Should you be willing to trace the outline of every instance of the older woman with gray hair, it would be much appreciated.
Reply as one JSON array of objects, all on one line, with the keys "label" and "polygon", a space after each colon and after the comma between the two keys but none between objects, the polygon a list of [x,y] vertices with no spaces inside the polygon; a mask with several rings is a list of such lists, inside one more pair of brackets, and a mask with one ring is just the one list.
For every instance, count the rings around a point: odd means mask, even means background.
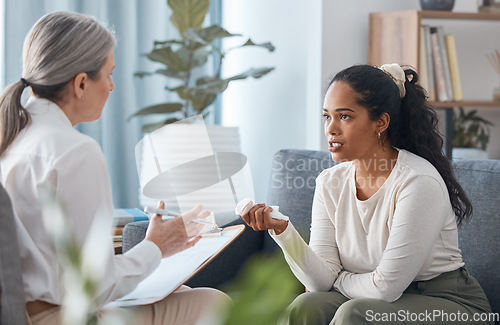
[{"label": "older woman with gray hair", "polygon": [[[42,17],[32,28],[25,40],[23,51],[23,76],[5,89],[0,98],[0,171],[1,181],[12,200],[17,225],[28,318],[34,324],[58,324],[62,322],[60,307],[62,301],[57,256],[50,237],[43,226],[41,197],[44,190],[50,190],[63,208],[67,208],[68,230],[80,245],[84,244],[93,221],[97,218],[112,218],[113,208],[110,183],[104,157],[98,144],[92,139],[72,128],[78,123],[98,120],[108,97],[114,86],[111,75],[114,68],[114,35],[102,24],[91,17],[69,12],[55,12]],[[159,265],[161,259],[193,246],[201,237],[190,234],[197,229],[189,220],[206,217],[210,213],[199,206],[180,217],[165,222],[158,214],[152,218],[145,240],[124,255],[114,255],[111,238],[108,247],[102,247],[110,252],[111,257],[105,264],[105,276],[99,281],[96,299],[101,306],[130,292]],[[183,287],[161,301],[151,305],[133,307],[135,316],[140,324],[194,324],[210,311],[216,303],[229,303],[229,297],[218,290],[207,288],[191,289]],[[21,103],[21,96],[26,87],[30,88],[30,98],[24,107]]]}]

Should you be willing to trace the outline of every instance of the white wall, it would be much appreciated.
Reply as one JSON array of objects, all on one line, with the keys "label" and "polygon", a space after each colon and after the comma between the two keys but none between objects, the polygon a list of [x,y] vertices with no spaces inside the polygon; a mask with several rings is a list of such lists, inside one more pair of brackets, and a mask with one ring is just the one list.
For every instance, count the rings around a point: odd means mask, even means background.
[{"label": "white wall", "polygon": [[[5,71],[4,66],[3,54],[4,52],[4,23],[2,20],[0,23],[0,85],[2,85],[3,87],[5,80],[4,82],[5,77],[4,72]],[[4,6],[5,8],[4,0],[0,0],[0,17],[4,17]]]},{"label": "white wall", "polygon": [[[378,11],[411,10],[420,10],[419,0],[357,0],[343,1],[321,0],[223,0],[223,26],[231,32],[239,32],[251,37],[255,42],[272,41],[277,48],[274,54],[260,49],[246,50],[230,53],[223,68],[226,75],[240,72],[250,66],[272,65],[276,67],[275,71],[259,80],[247,80],[233,83],[223,95],[224,118],[223,124],[229,126],[239,126],[242,142],[242,152],[248,156],[253,173],[257,201],[265,201],[273,154],[281,148],[312,149],[326,149],[322,128],[322,98],[329,79],[339,70],[354,64],[367,62],[369,13]],[[489,66],[483,54],[493,48],[500,49],[498,34],[500,22],[487,23],[481,22],[453,22],[444,24],[445,30],[456,34],[464,94],[466,98],[489,99],[493,89],[500,81]],[[492,120],[497,126],[493,131],[489,152],[491,158],[500,158],[500,109],[481,110],[481,115]],[[476,1],[456,0],[454,11],[476,11]],[[488,34],[483,37],[477,37],[482,32]]]},{"label": "white wall", "polygon": [[[316,129],[321,117],[321,91],[320,87],[321,69],[320,59],[321,53],[321,1],[295,1],[293,5],[284,0],[275,1],[253,0],[240,1],[226,0],[223,4],[223,26],[231,32],[250,36],[255,43],[270,41],[276,46],[275,53],[270,53],[260,48],[249,48],[229,53],[225,63],[223,74],[229,76],[243,71],[250,67],[275,66],[275,70],[261,79],[250,79],[233,82],[223,96],[223,125],[240,127],[242,152],[248,156],[253,175],[257,201],[265,201],[273,154],[281,148],[304,148],[319,149],[320,135]],[[227,40],[225,47],[233,46],[247,40],[243,37],[233,40]]]}]

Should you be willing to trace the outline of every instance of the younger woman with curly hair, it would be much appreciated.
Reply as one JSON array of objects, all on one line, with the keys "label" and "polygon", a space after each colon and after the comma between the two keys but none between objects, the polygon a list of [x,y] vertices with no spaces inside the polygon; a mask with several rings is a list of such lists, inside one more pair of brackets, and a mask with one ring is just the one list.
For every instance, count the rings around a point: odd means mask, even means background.
[{"label": "younger woman with curly hair", "polygon": [[283,315],[282,324],[353,324],[382,323],[399,324],[452,323],[457,316],[477,324],[478,315],[492,311],[487,299],[477,280],[466,271],[458,244],[457,225],[472,214],[472,206],[453,174],[450,162],[442,153],[443,142],[437,130],[437,115],[428,105],[424,89],[416,84],[418,77],[416,72],[410,69],[403,70],[398,64],[388,64],[379,68],[367,65],[356,65],[339,72],[330,83],[324,102],[325,134],[333,160],[340,163],[322,172],[317,179],[313,204],[310,243],[306,244],[290,222],[271,218],[269,213],[273,209],[259,203],[241,216],[255,230],[267,230],[283,250],[285,257],[293,272],[309,291],[296,298]]}]

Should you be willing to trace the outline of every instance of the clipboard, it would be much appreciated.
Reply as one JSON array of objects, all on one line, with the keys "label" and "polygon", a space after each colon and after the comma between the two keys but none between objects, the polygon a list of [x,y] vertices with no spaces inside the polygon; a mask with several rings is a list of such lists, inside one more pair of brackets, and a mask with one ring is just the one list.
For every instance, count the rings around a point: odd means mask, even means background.
[{"label": "clipboard", "polygon": [[106,308],[145,305],[154,303],[163,299],[176,290],[194,276],[215,258],[239,236],[246,227],[242,224],[224,228],[220,237],[203,238],[194,246],[186,250],[169,257],[162,259],[160,265],[131,292],[123,297],[108,303],[103,307]]}]

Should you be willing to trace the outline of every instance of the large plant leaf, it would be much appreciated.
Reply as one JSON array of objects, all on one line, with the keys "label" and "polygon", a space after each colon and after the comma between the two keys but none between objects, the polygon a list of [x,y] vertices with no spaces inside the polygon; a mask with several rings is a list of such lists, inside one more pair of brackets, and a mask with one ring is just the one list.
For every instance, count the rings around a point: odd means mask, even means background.
[{"label": "large plant leaf", "polygon": [[216,93],[213,93],[205,89],[199,88],[188,88],[184,86],[180,86],[170,90],[177,92],[178,96],[183,99],[190,101],[192,106],[196,111],[200,112],[214,101],[216,97]]},{"label": "large plant leaf", "polygon": [[193,109],[194,109],[200,113],[207,107],[213,103],[216,98],[216,94],[211,93],[198,90],[191,90],[190,93],[191,101]]},{"label": "large plant leaf", "polygon": [[229,32],[223,28],[217,25],[213,25],[208,27],[200,29],[195,29],[193,28],[189,29],[185,32],[185,36],[191,40],[202,43],[206,45],[210,44],[214,40],[218,38],[222,38],[236,36],[240,36],[240,34],[233,34]]},{"label": "large plant leaf", "polygon": [[201,91],[213,94],[216,94],[221,93],[227,89],[230,80],[229,79],[225,79],[223,80],[212,80],[205,83],[197,83],[197,87],[194,89]]},{"label": "large plant leaf", "polygon": [[177,112],[182,110],[183,104],[179,103],[163,103],[165,104],[161,104],[150,106],[149,106],[135,113],[128,118],[129,120],[133,117],[136,116],[153,114],[157,114],[172,113]]},{"label": "large plant leaf", "polygon": [[199,29],[191,28],[187,30],[186,30],[184,34],[184,35],[188,40],[202,44],[204,46],[208,45],[210,43],[206,41],[199,35]]},{"label": "large plant leaf", "polygon": [[204,28],[200,29],[199,32],[200,37],[205,40],[209,42],[219,38],[223,38],[237,36],[241,36],[241,34],[234,34],[227,31],[227,30],[220,26],[216,25],[211,25],[211,26]]},{"label": "large plant leaf", "polygon": [[265,67],[261,68],[251,68],[248,70],[240,74],[234,76],[230,78],[227,79],[231,81],[236,80],[245,79],[249,77],[259,78],[274,70],[274,67]]},{"label": "large plant leaf", "polygon": [[185,86],[177,86],[179,87],[169,89],[169,90],[177,93],[180,98],[185,99],[189,99],[188,88]]},{"label": "large plant leaf", "polygon": [[182,37],[185,38],[184,34],[187,29],[192,28],[201,28],[203,22],[205,18],[207,12],[209,8],[210,0],[168,0],[168,5],[172,10],[172,14],[170,18],[171,21],[177,29]]},{"label": "large plant leaf", "polygon": [[260,43],[259,44],[255,43],[249,38],[246,43],[245,43],[241,46],[254,46],[266,48],[269,52],[273,52],[275,49],[275,47],[270,42]]},{"label": "large plant leaf", "polygon": [[139,77],[141,78],[145,76],[150,76],[154,74],[155,73],[149,72],[140,71],[135,73],[134,74],[135,77]]},{"label": "large plant leaf", "polygon": [[[151,60],[165,64],[170,71],[171,76],[176,72],[188,73],[192,68],[205,64],[211,52],[205,47],[196,49],[191,54],[189,49],[183,46],[176,51],[174,51],[169,47],[155,49],[147,55]],[[185,77],[185,74],[176,74],[182,79]]]},{"label": "large plant leaf", "polygon": [[155,74],[158,74],[173,78],[177,79],[184,80],[187,76],[186,72],[176,71],[168,68],[166,69],[159,69],[155,71]]},{"label": "large plant leaf", "polygon": [[242,73],[229,78],[220,80],[216,79],[212,79],[208,77],[202,77],[196,81],[197,87],[191,89],[191,91],[200,91],[212,94],[216,94],[221,93],[226,90],[230,81],[236,80],[240,80],[245,79],[249,77],[259,78],[272,71],[275,68],[269,67],[263,68],[252,68]]},{"label": "large plant leaf", "polygon": [[168,69],[159,69],[154,72],[147,72],[141,71],[134,73],[135,78],[136,77],[141,77],[149,76],[157,74],[177,79],[184,80],[186,77],[186,73],[173,70],[166,68]]},{"label": "large plant leaf", "polygon": [[192,63],[191,61],[192,67],[194,67],[200,66],[206,63],[211,51],[204,47],[203,48],[199,48],[194,51],[193,56]]},{"label": "large plant leaf", "polygon": [[171,47],[167,45],[167,47],[153,49],[150,53],[146,55],[150,60],[164,64],[172,70],[185,72],[189,71],[189,55],[188,51],[185,47],[181,47],[178,51],[173,51]]},{"label": "large plant leaf", "polygon": [[154,41],[154,45],[155,47],[159,46],[163,46],[173,44],[184,45],[184,41],[176,40],[169,40],[165,41]]},{"label": "large plant leaf", "polygon": [[250,46],[254,46],[266,48],[268,51],[273,52],[275,49],[274,45],[271,44],[273,43],[267,42],[258,44],[253,42],[251,39],[248,39],[245,43],[239,46],[234,47],[227,50],[226,53],[232,50],[239,48]]},{"label": "large plant leaf", "polygon": [[143,133],[147,133],[152,132],[161,127],[168,124],[174,123],[179,121],[179,119],[175,118],[170,118],[166,120],[158,123],[155,123],[143,125],[142,130]]},{"label": "large plant leaf", "polygon": [[212,77],[206,76],[205,76],[198,78],[196,81],[196,85],[198,86],[217,80]]}]

